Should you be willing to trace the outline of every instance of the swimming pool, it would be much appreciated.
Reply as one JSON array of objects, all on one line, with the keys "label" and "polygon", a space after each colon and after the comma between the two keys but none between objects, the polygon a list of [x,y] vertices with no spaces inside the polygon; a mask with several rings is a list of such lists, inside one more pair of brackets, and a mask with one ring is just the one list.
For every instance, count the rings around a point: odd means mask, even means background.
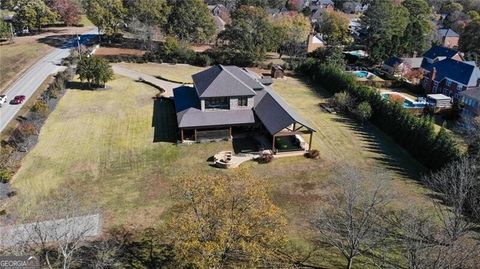
[{"label": "swimming pool", "polygon": [[[393,93],[393,94],[398,95],[404,98],[403,107],[407,109],[415,109],[413,108],[421,109],[425,107],[427,103],[424,99],[420,100],[414,101],[402,95],[397,93]],[[382,97],[386,100],[389,100],[390,98],[391,93],[381,93]]]},{"label": "swimming pool", "polygon": [[356,74],[354,75],[360,78],[366,78],[368,77],[370,73],[366,71],[354,71],[353,74]]}]

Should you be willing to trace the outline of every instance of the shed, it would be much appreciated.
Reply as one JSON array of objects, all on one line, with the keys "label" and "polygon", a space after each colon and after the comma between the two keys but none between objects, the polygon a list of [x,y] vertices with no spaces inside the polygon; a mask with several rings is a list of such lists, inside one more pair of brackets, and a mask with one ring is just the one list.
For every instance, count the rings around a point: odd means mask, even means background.
[{"label": "shed", "polygon": [[284,76],[284,72],[283,68],[279,65],[273,65],[271,69],[271,77],[276,79],[279,78],[283,78]]},{"label": "shed", "polygon": [[433,105],[436,108],[446,108],[451,106],[451,98],[448,96],[441,94],[428,94],[427,97],[427,101],[428,103]]}]

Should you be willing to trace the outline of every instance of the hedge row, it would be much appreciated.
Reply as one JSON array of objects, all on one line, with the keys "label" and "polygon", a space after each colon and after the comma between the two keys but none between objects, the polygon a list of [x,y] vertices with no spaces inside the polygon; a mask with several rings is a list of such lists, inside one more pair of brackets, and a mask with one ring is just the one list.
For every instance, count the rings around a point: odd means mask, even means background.
[{"label": "hedge row", "polygon": [[308,59],[305,63],[298,68],[298,71],[310,77],[324,88],[333,93],[344,91],[349,93],[360,102],[366,101],[372,106],[373,114],[370,120],[375,125],[384,132],[391,136],[396,142],[404,148],[415,158],[421,163],[432,170],[436,170],[453,161],[461,157],[461,153],[452,136],[443,128],[437,133],[434,129],[433,119],[431,117],[423,116],[418,117],[404,109],[401,104],[384,100],[377,90],[364,85],[360,85],[353,76],[333,66],[319,63],[313,59]]}]

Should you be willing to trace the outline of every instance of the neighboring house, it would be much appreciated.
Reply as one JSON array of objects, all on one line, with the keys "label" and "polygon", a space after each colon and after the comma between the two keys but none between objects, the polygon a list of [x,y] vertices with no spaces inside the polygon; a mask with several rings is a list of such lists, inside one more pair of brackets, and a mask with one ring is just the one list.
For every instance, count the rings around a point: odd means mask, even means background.
[{"label": "neighboring house", "polygon": [[351,14],[356,14],[365,12],[368,8],[368,4],[362,5],[362,3],[361,2],[347,1],[348,2],[344,2],[342,6],[342,10],[344,13]]},{"label": "neighboring house", "polygon": [[456,99],[460,98],[460,93],[467,90],[478,87],[480,84],[480,70],[476,65],[469,62],[464,62],[456,60],[452,58],[449,58],[433,63],[430,67],[429,71],[424,72],[424,77],[422,84],[426,91],[432,93],[441,93],[447,95]]},{"label": "neighboring house", "polygon": [[[248,70],[233,66],[216,65],[206,70],[193,75],[194,87],[183,86],[174,90],[174,99],[181,142],[226,139],[232,139],[232,133],[253,130],[265,136],[271,143],[271,147],[274,153],[283,149],[276,146],[276,141],[280,138],[290,141],[297,140],[300,133],[310,133],[310,147],[314,128],[288,106],[286,102],[270,88],[271,80],[263,78]],[[303,147],[296,150],[305,150]]]},{"label": "neighboring house", "polygon": [[319,0],[317,1],[312,1],[309,7],[310,7],[311,11],[312,11],[311,20],[312,22],[316,22],[320,19],[324,12],[329,11],[333,11],[334,9],[334,5],[333,1],[329,0]]},{"label": "neighboring house", "polygon": [[217,5],[208,5],[208,7],[214,19],[215,24],[218,32],[225,30],[225,26],[230,20],[230,15],[228,10],[224,5],[220,4],[215,4]]},{"label": "neighboring house", "polygon": [[438,31],[438,35],[440,39],[442,46],[449,48],[453,48],[458,47],[459,38],[459,34],[458,34],[454,31],[451,29],[439,29]]},{"label": "neighboring house", "polygon": [[383,65],[383,69],[390,74],[396,76],[405,76],[412,71],[417,70],[421,67],[421,64],[423,60],[423,58],[419,57],[412,58],[402,57],[403,58],[397,57],[392,57],[385,61]]},{"label": "neighboring house", "polygon": [[461,93],[462,100],[464,104],[464,108],[463,112],[464,116],[469,117],[475,117],[480,116],[480,88],[472,88]]},{"label": "neighboring house", "polygon": [[325,42],[320,34],[311,34],[308,36],[307,47],[307,52],[309,53],[315,51],[316,49],[325,47],[326,43]]}]

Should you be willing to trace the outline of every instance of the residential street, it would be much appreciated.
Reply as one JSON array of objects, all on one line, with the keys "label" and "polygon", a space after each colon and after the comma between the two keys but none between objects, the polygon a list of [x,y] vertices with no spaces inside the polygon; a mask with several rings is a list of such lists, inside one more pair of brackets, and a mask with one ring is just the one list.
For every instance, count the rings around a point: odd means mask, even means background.
[{"label": "residential street", "polygon": [[[57,48],[37,62],[21,75],[5,92],[7,96],[7,103],[3,104],[0,110],[0,132],[2,132],[7,125],[33,94],[48,76],[56,73],[62,69],[61,63],[62,59],[68,56],[71,48],[77,46],[77,39],[73,39],[64,44],[61,48]],[[80,43],[84,43],[95,36],[98,31],[96,29],[81,35]],[[25,101],[21,104],[17,105],[11,105],[9,102],[17,95],[25,95],[26,97]]]}]

